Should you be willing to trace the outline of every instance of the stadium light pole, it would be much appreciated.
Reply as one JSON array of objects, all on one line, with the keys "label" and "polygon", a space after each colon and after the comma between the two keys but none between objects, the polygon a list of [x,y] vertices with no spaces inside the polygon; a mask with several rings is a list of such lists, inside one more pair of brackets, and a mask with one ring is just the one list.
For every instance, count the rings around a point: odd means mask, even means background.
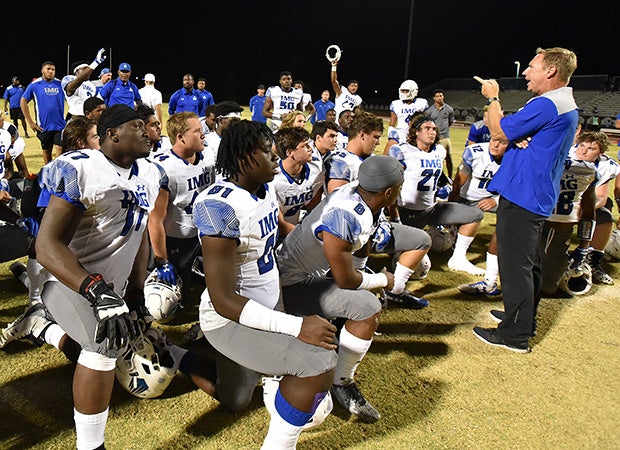
[{"label": "stadium light pole", "polygon": [[518,78],[520,73],[520,61],[514,61],[514,63],[516,66],[516,78]]},{"label": "stadium light pole", "polygon": [[404,79],[408,79],[409,70],[409,66],[411,46],[412,32],[413,22],[414,0],[411,0],[409,23],[408,33],[407,46],[406,54],[405,67]]}]

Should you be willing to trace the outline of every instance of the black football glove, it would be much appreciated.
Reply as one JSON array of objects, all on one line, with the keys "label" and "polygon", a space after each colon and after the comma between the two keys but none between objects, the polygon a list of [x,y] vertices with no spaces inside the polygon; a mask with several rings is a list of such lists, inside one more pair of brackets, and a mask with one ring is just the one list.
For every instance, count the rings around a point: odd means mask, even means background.
[{"label": "black football glove", "polygon": [[130,316],[132,320],[133,320],[137,330],[140,330],[144,334],[151,326],[154,319],[150,313],[147,307],[143,305],[139,305],[130,312]]},{"label": "black football glove", "polygon": [[128,307],[122,298],[115,293],[105,282],[100,274],[91,274],[85,278],[80,287],[80,294],[86,298],[90,303],[98,323],[96,330],[95,340],[98,344],[108,338],[107,349],[121,349],[127,345],[128,341],[136,336],[136,330],[134,322],[130,318]]}]

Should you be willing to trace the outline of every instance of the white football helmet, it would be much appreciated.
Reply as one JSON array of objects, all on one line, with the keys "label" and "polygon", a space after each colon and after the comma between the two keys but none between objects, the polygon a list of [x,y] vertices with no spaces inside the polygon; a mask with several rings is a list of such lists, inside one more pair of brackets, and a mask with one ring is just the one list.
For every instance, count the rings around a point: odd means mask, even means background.
[{"label": "white football helmet", "polygon": [[573,269],[569,268],[562,277],[559,284],[559,288],[571,295],[584,295],[592,288],[592,276],[591,267],[585,262]]},{"label": "white football helmet", "polygon": [[428,255],[424,255],[423,259],[417,264],[412,273],[409,279],[418,280],[426,278],[431,268],[431,261]]},{"label": "white football helmet", "polygon": [[[275,398],[282,376],[262,376],[263,400],[266,408],[271,415],[275,413]],[[302,431],[306,431],[314,428],[322,424],[327,417],[331,412],[333,408],[333,401],[330,393],[328,390],[327,394],[319,404],[313,415],[307,423],[303,426]]]},{"label": "white football helmet", "polygon": [[130,342],[128,350],[117,359],[115,373],[116,379],[123,388],[133,395],[140,398],[154,398],[160,396],[171,382],[177,372],[178,366],[169,350],[165,339],[161,339],[155,343],[150,337],[140,333],[137,338]]},{"label": "white football helmet", "polygon": [[414,100],[418,93],[418,87],[417,83],[413,80],[408,79],[401,84],[399,88],[399,98],[401,101]]},{"label": "white football helmet", "polygon": [[458,230],[456,226],[432,226],[427,231],[427,232],[431,238],[431,251],[438,253],[442,253],[454,247]]},{"label": "white football helmet", "polygon": [[620,260],[620,229],[615,229],[612,233],[608,242],[605,248],[605,252],[610,256],[615,259]]},{"label": "white football helmet", "polygon": [[155,268],[145,281],[144,290],[145,305],[156,322],[165,323],[171,320],[180,306],[182,282],[178,276],[176,285],[171,286],[163,282],[157,275],[157,271]]},{"label": "white football helmet", "polygon": [[342,51],[339,47],[338,45],[332,44],[326,50],[326,51],[325,55],[328,60],[328,61],[333,62],[338,61],[341,57]]}]

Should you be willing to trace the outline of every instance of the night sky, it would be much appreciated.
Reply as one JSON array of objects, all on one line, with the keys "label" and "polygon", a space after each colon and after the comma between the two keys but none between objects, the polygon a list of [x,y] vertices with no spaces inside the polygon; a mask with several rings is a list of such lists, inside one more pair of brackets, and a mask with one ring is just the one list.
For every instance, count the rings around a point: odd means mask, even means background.
[{"label": "night sky", "polygon": [[[132,65],[132,80],[141,88],[144,72],[156,74],[156,87],[163,92],[165,102],[173,91],[181,87],[183,73],[190,72],[195,78],[204,77],[216,101],[233,100],[246,105],[259,83],[276,86],[279,71],[291,70],[294,79],[302,79],[315,102],[323,89],[330,89],[330,65],[324,54],[329,44],[338,44],[343,51],[338,73],[341,84],[356,78],[360,83],[360,94],[366,101],[376,98],[395,99],[399,85],[405,78],[412,78],[423,88],[439,80],[477,75],[496,78],[514,76],[518,59],[523,70],[534,55],[537,47],[563,46],[577,52],[579,67],[574,75],[620,75],[620,62],[616,40],[620,1],[591,1],[576,8],[565,2],[544,0],[490,1],[389,0],[385,1],[227,1],[197,1],[167,2],[168,6],[161,8],[150,2],[49,2],[11,3],[21,11],[5,12],[3,21],[4,41],[0,71],[0,84],[7,85],[13,75],[18,75],[24,85],[40,74],[41,62],[50,59],[56,62],[58,79],[66,74],[68,44],[71,63],[80,60],[91,61],[100,47],[113,48],[105,64],[111,60],[114,77],[119,63],[126,61]],[[414,7],[408,69],[406,73],[411,3]],[[26,45],[25,40],[34,40],[36,45]]]}]

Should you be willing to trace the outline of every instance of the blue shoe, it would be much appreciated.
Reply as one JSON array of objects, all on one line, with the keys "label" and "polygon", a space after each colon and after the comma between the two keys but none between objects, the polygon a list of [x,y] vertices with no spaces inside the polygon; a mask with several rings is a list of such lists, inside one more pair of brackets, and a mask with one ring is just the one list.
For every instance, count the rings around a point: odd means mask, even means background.
[{"label": "blue shoe", "polygon": [[429,301],[423,298],[419,298],[415,296],[410,292],[406,291],[400,294],[395,294],[389,291],[385,291],[385,296],[387,300],[392,302],[401,307],[406,308],[414,309],[418,310],[423,309],[429,306]]}]

